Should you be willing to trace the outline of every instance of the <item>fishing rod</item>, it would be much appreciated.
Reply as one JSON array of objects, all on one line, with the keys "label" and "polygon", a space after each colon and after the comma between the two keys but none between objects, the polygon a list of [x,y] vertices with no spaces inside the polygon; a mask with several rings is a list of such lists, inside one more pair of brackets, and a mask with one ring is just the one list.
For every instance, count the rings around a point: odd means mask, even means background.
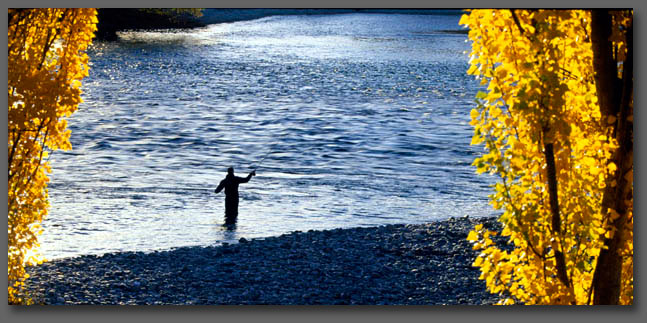
[{"label": "fishing rod", "polygon": [[275,150],[272,149],[276,142],[271,145],[270,146],[266,154],[261,158],[259,162],[257,162],[255,167],[252,168],[252,171],[256,171],[262,164],[262,163],[269,155],[275,151]]},{"label": "fishing rod", "polygon": [[290,133],[286,132],[285,132],[279,136],[275,138],[274,142],[269,146],[268,150],[263,156],[256,164],[256,166],[252,168],[252,171],[256,171],[261,166],[263,161],[271,154],[275,152],[277,152],[277,150],[273,149],[275,145],[280,141],[278,140]]},{"label": "fishing rod", "polygon": [[[257,162],[255,167],[251,168],[253,172],[254,171],[261,167],[263,161],[270,155],[273,153],[278,152],[278,150],[272,148],[276,143],[276,142],[272,144],[265,155]],[[308,151],[314,148],[315,147],[311,147],[301,150],[301,153]]]}]

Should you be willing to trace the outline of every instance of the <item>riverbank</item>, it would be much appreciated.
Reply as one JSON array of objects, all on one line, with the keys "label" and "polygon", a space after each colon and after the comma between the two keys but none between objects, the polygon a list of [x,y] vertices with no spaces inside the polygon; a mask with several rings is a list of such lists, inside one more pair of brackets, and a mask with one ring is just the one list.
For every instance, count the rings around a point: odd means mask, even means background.
[{"label": "riverbank", "polygon": [[253,304],[292,305],[321,304],[420,305],[465,304],[478,305],[496,303],[497,297],[488,293],[483,281],[478,280],[479,270],[471,266],[476,254],[465,239],[470,229],[479,222],[491,229],[499,228],[495,218],[452,218],[445,221],[419,225],[390,225],[368,228],[337,229],[321,231],[295,232],[275,237],[248,240],[241,238],[238,244],[202,247],[188,247],[148,253],[128,252],[61,259],[29,268],[29,293],[37,304],[187,304]]},{"label": "riverbank", "polygon": [[453,9],[371,9],[367,8],[361,9],[297,9],[275,8],[246,8],[242,9],[228,8],[203,8],[200,15],[194,15],[188,12],[172,14],[166,14],[161,10],[145,10],[133,8],[99,8],[98,13],[98,29],[95,35],[98,40],[115,41],[119,39],[117,32],[131,30],[185,29],[203,27],[213,24],[228,23],[258,19],[266,17],[284,15],[324,15],[358,13],[387,14],[444,15],[460,15],[464,11]]}]

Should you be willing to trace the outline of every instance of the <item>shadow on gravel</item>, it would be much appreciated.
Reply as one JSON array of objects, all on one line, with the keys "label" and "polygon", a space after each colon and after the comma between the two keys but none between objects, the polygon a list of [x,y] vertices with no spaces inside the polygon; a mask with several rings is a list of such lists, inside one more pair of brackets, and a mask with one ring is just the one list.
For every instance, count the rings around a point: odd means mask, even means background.
[{"label": "shadow on gravel", "polygon": [[497,301],[496,296],[488,293],[483,281],[478,280],[479,270],[471,266],[476,254],[465,239],[473,226],[481,222],[490,229],[497,230],[498,224],[494,218],[452,218],[445,221],[419,225],[391,225],[369,228],[338,229],[321,231],[295,232],[277,237],[247,240],[241,237],[238,244],[209,247],[186,247],[149,253],[129,252],[63,259],[29,268],[28,294],[39,304],[174,304],[197,305],[234,304],[299,305],[334,305],[338,304],[389,305],[492,304]]}]

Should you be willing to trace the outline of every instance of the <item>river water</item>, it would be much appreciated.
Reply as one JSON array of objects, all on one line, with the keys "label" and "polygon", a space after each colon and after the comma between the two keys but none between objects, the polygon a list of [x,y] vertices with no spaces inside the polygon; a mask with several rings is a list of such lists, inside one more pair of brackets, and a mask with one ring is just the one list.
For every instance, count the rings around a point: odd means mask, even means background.
[{"label": "river water", "polygon": [[[471,163],[482,148],[469,146],[472,132],[468,117],[479,82],[466,74],[468,64],[466,35],[459,33],[458,15],[342,14],[338,15],[280,16],[210,26],[189,31],[137,32],[123,33],[119,42],[95,42],[90,50],[91,74],[84,81],[83,103],[69,121],[73,151],[57,151],[51,156],[50,213],[43,223],[42,249],[47,259],[119,251],[148,251],[182,246],[205,245],[278,235],[288,232],[401,223],[421,223],[457,216],[492,216],[487,197],[492,178],[476,175]],[[224,229],[224,195],[213,192],[231,165],[241,177],[258,165],[257,177],[240,187],[239,219],[235,230]]]}]

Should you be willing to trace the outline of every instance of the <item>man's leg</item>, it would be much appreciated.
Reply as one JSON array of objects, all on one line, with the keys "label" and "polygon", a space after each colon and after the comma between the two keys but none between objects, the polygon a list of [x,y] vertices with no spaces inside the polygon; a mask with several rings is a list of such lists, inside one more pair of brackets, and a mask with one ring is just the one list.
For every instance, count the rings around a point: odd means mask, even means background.
[{"label": "man's leg", "polygon": [[237,219],[238,211],[238,199],[228,198],[230,199],[226,199],[225,204],[225,223],[228,224],[235,224]]}]

